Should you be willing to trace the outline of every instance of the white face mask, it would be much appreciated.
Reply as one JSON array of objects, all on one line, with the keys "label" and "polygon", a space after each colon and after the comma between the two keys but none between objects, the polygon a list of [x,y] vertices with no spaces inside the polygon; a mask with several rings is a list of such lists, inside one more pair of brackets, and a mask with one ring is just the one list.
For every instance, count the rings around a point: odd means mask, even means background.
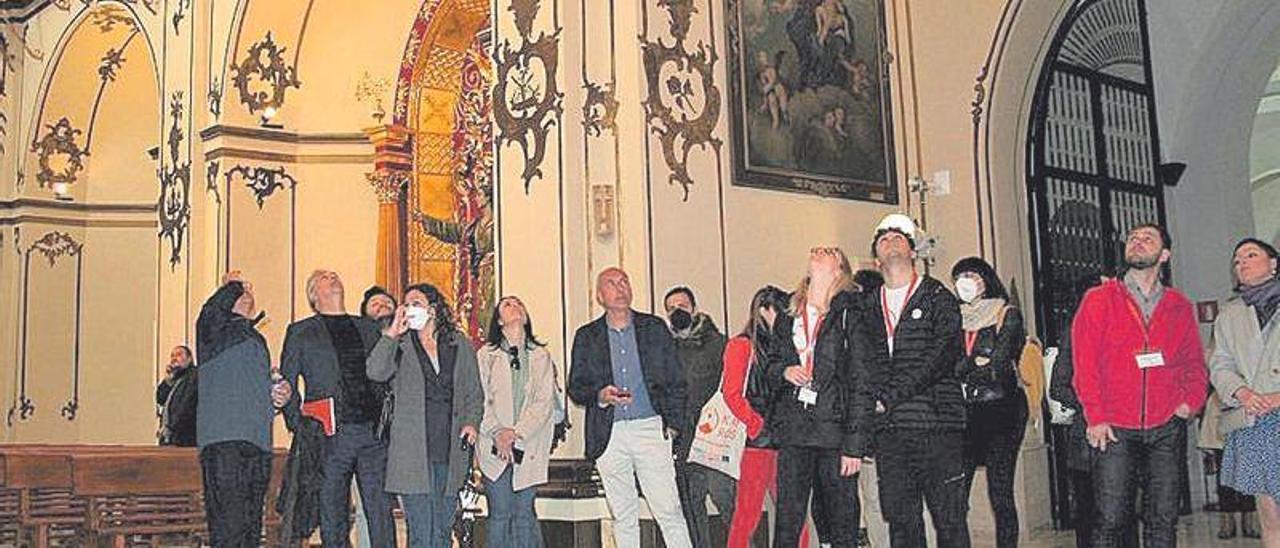
[{"label": "white face mask", "polygon": [[409,328],[415,330],[420,330],[425,327],[432,317],[432,312],[430,309],[414,305],[408,305],[405,310],[406,317]]},{"label": "white face mask", "polygon": [[969,278],[962,277],[955,280],[955,286],[958,298],[963,302],[967,303],[971,303],[979,297],[980,293],[977,282]]}]

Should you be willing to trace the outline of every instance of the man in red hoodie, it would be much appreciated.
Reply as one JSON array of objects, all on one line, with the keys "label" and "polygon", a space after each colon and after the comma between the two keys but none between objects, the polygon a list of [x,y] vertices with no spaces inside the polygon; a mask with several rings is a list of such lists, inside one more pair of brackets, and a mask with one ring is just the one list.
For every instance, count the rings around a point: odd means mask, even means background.
[{"label": "man in red hoodie", "polygon": [[1207,375],[1201,344],[1190,301],[1181,292],[1160,283],[1161,268],[1170,260],[1172,243],[1166,229],[1151,223],[1133,228],[1126,237],[1124,260],[1127,270],[1123,278],[1110,280],[1086,293],[1071,329],[1075,369],[1073,382],[1080,399],[1095,460],[1093,478],[1099,515],[1094,534],[1094,547],[1118,546],[1126,528],[1132,524],[1136,486],[1141,485],[1146,494],[1143,536],[1147,547],[1175,547],[1181,467],[1187,432],[1186,420],[1200,411],[1206,399]]}]

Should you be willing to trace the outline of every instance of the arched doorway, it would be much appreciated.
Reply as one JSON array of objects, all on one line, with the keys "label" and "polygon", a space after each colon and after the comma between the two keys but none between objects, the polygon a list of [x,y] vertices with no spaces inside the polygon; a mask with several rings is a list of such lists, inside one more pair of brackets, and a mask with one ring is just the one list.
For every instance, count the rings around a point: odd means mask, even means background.
[{"label": "arched doorway", "polygon": [[1060,331],[1068,324],[1072,304],[1069,286],[1084,275],[1116,271],[1126,230],[1139,223],[1164,221],[1164,194],[1157,173],[1159,154],[1144,1],[1140,0],[1084,0],[1073,7],[1042,70],[1027,143],[1030,222],[1038,237],[1033,242],[1039,324],[1049,346],[1057,343]]}]

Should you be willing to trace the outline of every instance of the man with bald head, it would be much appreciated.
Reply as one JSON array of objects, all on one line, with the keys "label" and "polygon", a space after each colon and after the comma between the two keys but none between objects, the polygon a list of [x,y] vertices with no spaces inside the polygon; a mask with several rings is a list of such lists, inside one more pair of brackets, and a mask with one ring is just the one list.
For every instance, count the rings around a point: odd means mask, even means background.
[{"label": "man with bald head", "polygon": [[686,382],[671,333],[661,318],[631,309],[632,294],[629,278],[624,270],[614,267],[603,270],[596,279],[596,298],[605,311],[601,317],[579,328],[574,337],[568,393],[574,402],[586,408],[586,457],[596,463],[614,521],[615,542],[621,548],[640,547],[638,480],[668,548],[689,548],[691,543],[676,487],[673,446],[678,436],[694,434],[679,431],[686,423]]}]

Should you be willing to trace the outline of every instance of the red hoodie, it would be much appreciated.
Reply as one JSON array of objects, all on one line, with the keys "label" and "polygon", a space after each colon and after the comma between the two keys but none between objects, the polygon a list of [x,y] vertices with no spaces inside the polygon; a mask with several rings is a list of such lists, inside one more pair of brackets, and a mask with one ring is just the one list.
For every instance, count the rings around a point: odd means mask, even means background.
[{"label": "red hoodie", "polygon": [[1113,279],[1085,294],[1072,326],[1072,357],[1074,368],[1074,383],[1088,425],[1106,424],[1125,429],[1149,430],[1166,424],[1180,405],[1185,403],[1195,415],[1206,401],[1208,376],[1198,330],[1189,300],[1178,290],[1166,287],[1147,327],[1151,350],[1160,350],[1164,359],[1164,366],[1139,368],[1136,359],[1144,350],[1144,330],[1140,309],[1121,280]]}]

